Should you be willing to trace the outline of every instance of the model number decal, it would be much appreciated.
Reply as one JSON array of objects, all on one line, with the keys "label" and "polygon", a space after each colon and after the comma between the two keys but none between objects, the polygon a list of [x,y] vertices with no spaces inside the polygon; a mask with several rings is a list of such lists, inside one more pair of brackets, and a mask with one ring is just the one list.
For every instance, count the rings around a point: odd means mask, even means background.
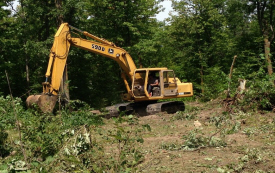
[{"label": "model number decal", "polygon": [[92,48],[95,49],[103,51],[105,51],[105,48],[98,45],[92,44]]}]

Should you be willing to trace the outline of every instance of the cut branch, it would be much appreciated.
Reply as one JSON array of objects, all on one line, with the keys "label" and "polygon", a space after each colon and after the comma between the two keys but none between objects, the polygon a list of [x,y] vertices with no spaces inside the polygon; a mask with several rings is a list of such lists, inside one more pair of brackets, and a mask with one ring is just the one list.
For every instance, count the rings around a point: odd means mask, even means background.
[{"label": "cut branch", "polygon": [[230,70],[229,76],[228,87],[227,94],[227,98],[230,98],[230,87],[232,76],[234,64],[237,57],[237,55],[235,55],[233,59],[233,60]]}]

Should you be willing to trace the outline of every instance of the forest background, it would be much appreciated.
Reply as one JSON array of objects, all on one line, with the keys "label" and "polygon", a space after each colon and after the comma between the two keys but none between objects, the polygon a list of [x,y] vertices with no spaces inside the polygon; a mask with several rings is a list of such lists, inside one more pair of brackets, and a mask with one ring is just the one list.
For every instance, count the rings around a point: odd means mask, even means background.
[{"label": "forest background", "polygon": [[[40,93],[47,65],[49,51],[53,42],[53,37],[61,22],[67,22],[71,25],[113,42],[118,46],[122,47],[130,53],[138,67],[167,67],[175,70],[176,75],[183,81],[194,83],[195,95],[206,100],[212,99],[227,88],[229,70],[233,60],[234,54],[238,56],[234,68],[233,83],[232,87],[237,88],[239,78],[248,80],[248,86],[258,81],[269,81],[273,73],[272,62],[274,30],[274,1],[225,0],[205,1],[200,0],[188,1],[172,1],[172,6],[176,14],[163,21],[159,21],[154,17],[164,8],[158,4],[162,1],[149,0],[131,1],[113,1],[109,0],[101,1],[90,0],[80,1],[75,0],[53,1],[18,1],[19,5],[15,9],[12,5],[15,1],[1,1],[1,17],[0,68],[1,87],[0,95],[8,96],[9,92],[5,71],[8,73],[12,90],[14,96],[19,97],[31,90],[31,93]],[[114,61],[76,48],[72,48],[68,60],[70,94],[72,99],[81,99],[96,108],[120,102],[120,94],[125,91],[120,75],[120,68]],[[7,6],[11,9],[2,8]]]},{"label": "forest background", "polygon": [[[18,6],[14,7],[15,0],[0,0],[0,19],[0,172],[19,171],[50,172],[68,172],[79,171],[102,172],[107,170],[111,172],[132,172],[137,171],[165,172],[181,172],[183,167],[190,171],[190,167],[196,171],[208,169],[223,172],[230,170],[237,172],[246,169],[250,172],[251,164],[254,170],[260,168],[267,171],[274,170],[274,113],[270,112],[274,108],[275,102],[274,75],[273,71],[274,61],[274,38],[275,0],[171,0],[174,12],[165,21],[158,21],[155,16],[164,9],[160,4],[164,0],[124,0],[120,1],[108,0],[17,0]],[[66,22],[75,27],[111,41],[129,52],[138,67],[167,67],[174,70],[177,77],[184,82],[193,82],[194,96],[191,101],[197,100],[186,107],[186,111],[170,115],[156,115],[140,118],[142,125],[138,124],[139,119],[132,115],[110,119],[103,119],[101,115],[92,115],[91,108],[96,109],[122,102],[119,96],[126,90],[120,76],[121,70],[117,63],[107,58],[73,47],[71,49],[67,60],[70,92],[70,99],[83,101],[83,107],[76,111],[60,110],[53,115],[43,114],[39,111],[25,108],[24,101],[29,94],[36,94],[42,91],[41,83],[44,82],[49,55],[57,29],[62,22]],[[238,154],[237,160],[230,161],[223,152],[218,157],[216,165],[207,165],[202,167],[197,164],[215,159],[216,146],[232,158],[232,154]],[[193,165],[183,159],[187,154],[178,155],[180,151],[198,151]],[[235,100],[240,78],[246,80],[246,89],[239,99]],[[221,109],[220,103],[225,97],[229,86],[234,104],[228,106],[232,100],[225,100],[225,111]],[[195,118],[202,122],[204,129],[194,128],[193,122]],[[234,57],[236,57],[231,77],[230,71]],[[167,152],[175,152],[168,157],[164,156]],[[206,152],[199,152],[203,148],[209,148]],[[190,152],[189,161],[195,152]],[[205,107],[199,101],[207,102]],[[259,159],[259,152],[265,157]],[[268,110],[270,114],[266,115],[264,110]],[[169,164],[175,158],[175,164]],[[208,153],[210,158],[203,158]],[[165,143],[166,140],[174,143]]]},{"label": "forest background", "polygon": [[[1,33],[0,50],[0,95],[5,96],[10,94],[5,72],[9,75],[13,96],[25,98],[29,93],[40,93],[47,65],[49,51],[52,45],[54,35],[61,22],[67,22],[71,25],[113,42],[118,46],[124,48],[130,53],[138,67],[167,67],[174,70],[179,79],[186,82],[193,82],[195,95],[204,100],[214,99],[220,93],[227,89],[229,71],[235,54],[237,58],[234,68],[232,82],[233,92],[238,87],[238,79],[246,79],[248,87],[258,82],[269,81],[273,73],[273,64],[272,57],[273,53],[274,23],[274,1],[260,0],[218,0],[212,1],[194,0],[172,1],[172,6],[176,15],[172,15],[164,21],[159,21],[154,17],[165,8],[159,5],[161,1],[149,0],[127,1],[116,1],[106,0],[102,1],[90,0],[80,1],[76,0],[42,1],[29,0],[25,1],[18,1],[19,5],[15,9],[12,5],[14,1],[1,1],[0,26]],[[96,108],[120,102],[120,94],[125,91],[120,74],[120,68],[114,61],[76,48],[72,48],[69,55],[68,64],[70,95],[72,99],[79,99],[86,102]]]}]

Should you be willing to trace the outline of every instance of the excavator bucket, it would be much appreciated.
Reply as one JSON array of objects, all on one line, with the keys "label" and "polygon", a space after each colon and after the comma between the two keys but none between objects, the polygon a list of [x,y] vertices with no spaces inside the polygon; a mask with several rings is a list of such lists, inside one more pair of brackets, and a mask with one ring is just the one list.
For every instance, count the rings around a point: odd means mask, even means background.
[{"label": "excavator bucket", "polygon": [[51,96],[49,95],[43,94],[41,95],[31,95],[27,98],[26,103],[28,108],[30,108],[34,106],[34,105],[38,105],[39,108],[42,112],[47,113],[52,113],[57,101],[57,99],[58,97],[53,95]]}]

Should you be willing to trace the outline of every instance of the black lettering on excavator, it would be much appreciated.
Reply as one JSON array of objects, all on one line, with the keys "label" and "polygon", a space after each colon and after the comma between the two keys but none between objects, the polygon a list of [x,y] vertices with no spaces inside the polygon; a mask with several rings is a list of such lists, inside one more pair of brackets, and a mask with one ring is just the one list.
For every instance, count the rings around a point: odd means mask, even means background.
[{"label": "black lettering on excavator", "polygon": [[108,49],[108,53],[113,54],[114,52],[114,50],[110,48]]},{"label": "black lettering on excavator", "polygon": [[105,51],[105,47],[97,46],[99,45],[92,44],[92,48],[95,49]]}]

